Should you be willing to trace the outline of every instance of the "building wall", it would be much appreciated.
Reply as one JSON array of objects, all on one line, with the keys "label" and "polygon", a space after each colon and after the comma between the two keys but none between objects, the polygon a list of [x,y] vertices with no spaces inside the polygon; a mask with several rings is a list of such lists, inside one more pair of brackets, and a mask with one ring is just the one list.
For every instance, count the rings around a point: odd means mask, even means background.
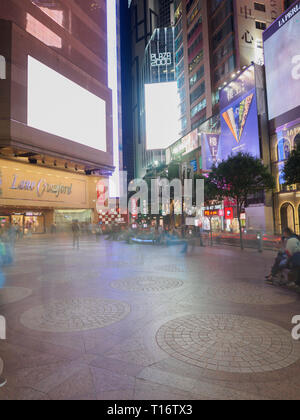
[{"label": "building wall", "polygon": [[[75,160],[84,163],[88,166],[112,168],[112,145],[111,92],[107,85],[106,14],[106,5],[105,0],[87,1],[54,0],[50,3],[42,0],[5,0],[1,1],[0,19],[10,22],[10,34],[5,33],[6,37],[0,36],[0,55],[4,49],[7,55],[7,44],[12,44],[7,58],[8,66],[8,78],[5,82],[10,84],[11,93],[10,114],[7,122],[10,126],[10,134],[1,132],[1,146],[19,147],[31,151]],[[43,133],[27,126],[27,58],[28,54],[90,92],[105,100],[107,109],[106,123],[107,137],[107,153],[92,149],[54,135]]]},{"label": "building wall", "polygon": [[[182,136],[196,127],[202,122],[218,111],[219,90],[224,84],[228,83],[238,70],[250,65],[252,61],[262,65],[263,52],[262,37],[263,29],[271,24],[283,11],[283,0],[270,0],[262,2],[229,0],[222,1],[176,0],[175,4],[176,39],[177,53],[183,48],[182,60],[184,60],[184,66],[179,59],[177,64],[177,78],[185,78],[184,88],[182,88],[182,104],[184,103],[182,115]],[[203,67],[202,77],[194,85],[190,86],[189,80]],[[191,97],[203,82],[206,90],[191,103]],[[202,31],[202,41],[193,49],[193,53],[189,55],[189,50]],[[202,17],[202,22],[198,29],[193,34],[195,22]],[[264,6],[264,10],[257,10],[256,3]],[[182,43],[178,42],[182,37]]]},{"label": "building wall", "polygon": [[[282,207],[289,206],[289,211],[293,213],[292,220],[289,225],[290,228],[294,230],[299,234],[300,230],[300,185],[294,185],[285,187],[284,185],[280,185],[280,175],[285,162],[288,157],[288,153],[300,143],[300,122],[282,128],[276,131],[278,132],[271,137],[271,149],[272,171],[276,181],[276,192],[274,195],[274,204],[275,222],[277,233],[281,233],[285,226],[281,212],[283,211]],[[288,147],[288,152],[286,152],[284,148],[283,152],[278,151],[278,146],[283,139],[287,143],[285,143]]]}]

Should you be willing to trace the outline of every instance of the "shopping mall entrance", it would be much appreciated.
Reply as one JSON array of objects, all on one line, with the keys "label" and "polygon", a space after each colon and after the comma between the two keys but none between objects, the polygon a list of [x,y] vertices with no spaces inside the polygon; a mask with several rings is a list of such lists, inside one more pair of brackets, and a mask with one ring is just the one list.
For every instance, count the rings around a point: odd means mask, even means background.
[{"label": "shopping mall entrance", "polygon": [[54,217],[53,219],[55,223],[57,231],[68,231],[71,229],[71,225],[74,220],[77,220],[83,230],[88,230],[88,226],[93,222],[93,210],[89,209],[67,209],[65,210],[54,210]]}]

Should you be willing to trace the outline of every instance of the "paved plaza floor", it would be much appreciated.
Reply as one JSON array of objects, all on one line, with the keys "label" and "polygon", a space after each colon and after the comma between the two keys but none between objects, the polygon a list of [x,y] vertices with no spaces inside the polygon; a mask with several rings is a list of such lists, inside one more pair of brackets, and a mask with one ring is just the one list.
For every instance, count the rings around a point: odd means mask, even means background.
[{"label": "paved plaza floor", "polygon": [[79,250],[73,250],[70,238],[40,238],[26,239],[17,245],[15,265],[5,268],[6,284],[0,291],[0,313],[7,319],[7,340],[0,340],[0,356],[3,360],[7,385],[0,389],[0,399],[46,400],[51,399],[150,400],[263,399],[300,399],[300,342],[292,339],[292,318],[300,313],[300,299],[297,293],[265,284],[264,277],[268,272],[276,253],[269,251],[260,254],[254,250],[241,251],[230,247],[196,248],[192,254],[180,255],[180,247],[170,248],[146,245],[133,245],[102,240],[97,243],[93,237],[82,238]]}]

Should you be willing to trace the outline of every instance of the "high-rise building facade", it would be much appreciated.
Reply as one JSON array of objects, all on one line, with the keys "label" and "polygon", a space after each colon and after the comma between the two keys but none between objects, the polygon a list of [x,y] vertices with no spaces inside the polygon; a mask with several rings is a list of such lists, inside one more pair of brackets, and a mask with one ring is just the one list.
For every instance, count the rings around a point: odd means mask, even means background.
[{"label": "high-rise building facade", "polygon": [[[176,81],[175,70],[174,37],[174,27],[170,26],[166,28],[156,28],[146,47],[142,71],[142,85],[145,89],[141,89],[141,140],[143,152],[142,155],[142,164],[143,168],[147,168],[156,162],[156,164],[165,162],[165,150],[162,148],[152,150],[147,147],[147,134],[146,119],[147,105],[151,108],[152,104],[146,104],[145,91],[146,85],[155,84],[159,88],[159,84],[173,82],[174,86]],[[161,87],[160,91],[161,95],[160,101],[165,103],[167,107],[167,98],[163,98],[163,92]],[[167,121],[167,111],[166,109],[164,120]],[[158,142],[162,144],[162,139]]]},{"label": "high-rise building facade", "polygon": [[0,216],[3,221],[17,223],[25,230],[29,228],[38,233],[47,232],[53,222],[64,225],[76,218],[81,222],[98,222],[97,195],[114,170],[113,121],[113,100],[108,78],[107,29],[106,0],[2,0],[0,10],[0,52],[3,74],[1,78],[0,134],[2,186],[0,200]]},{"label": "high-rise building facade", "polygon": [[282,0],[254,1],[250,0],[241,2],[234,0],[175,0],[175,22],[176,72],[181,99],[181,123],[182,135],[196,128],[199,124],[218,110],[219,92],[222,86],[236,76],[237,72],[254,62],[263,64],[263,56],[262,33],[283,11],[283,4]]},{"label": "high-rise building facade", "polygon": [[[163,50],[170,41],[170,37],[165,41],[163,29],[171,26],[172,16],[173,16],[172,9],[173,0],[133,0],[130,5],[131,19],[131,40],[132,62],[131,79],[132,77],[132,110],[133,126],[132,130],[133,136],[134,160],[135,166],[134,171],[135,177],[141,177],[145,175],[147,165],[150,157],[146,154],[145,141],[144,105],[145,61],[147,62],[147,52],[151,46],[151,38],[154,37],[164,38],[163,43]],[[161,28],[161,32],[155,32],[156,28]]]}]

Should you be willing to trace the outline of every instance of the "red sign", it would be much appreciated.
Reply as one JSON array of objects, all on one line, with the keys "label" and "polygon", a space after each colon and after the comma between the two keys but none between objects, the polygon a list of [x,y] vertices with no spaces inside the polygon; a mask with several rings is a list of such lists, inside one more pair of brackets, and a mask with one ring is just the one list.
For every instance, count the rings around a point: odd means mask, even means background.
[{"label": "red sign", "polygon": [[225,213],[225,219],[227,219],[232,220],[233,218],[233,208],[231,207],[225,207],[224,211]]}]

